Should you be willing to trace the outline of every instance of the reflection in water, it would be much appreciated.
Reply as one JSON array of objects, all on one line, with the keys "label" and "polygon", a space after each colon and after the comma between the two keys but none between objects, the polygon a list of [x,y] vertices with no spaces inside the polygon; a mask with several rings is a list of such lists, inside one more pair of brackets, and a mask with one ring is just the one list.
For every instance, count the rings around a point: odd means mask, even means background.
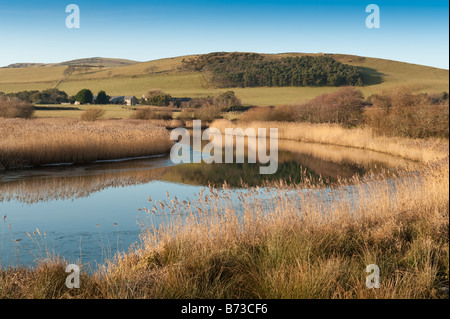
[{"label": "reflection in water", "polygon": [[[250,186],[260,185],[267,181],[285,180],[300,183],[305,176],[313,181],[322,178],[331,182],[341,179],[348,179],[355,175],[363,175],[369,173],[377,173],[388,170],[415,170],[419,163],[377,152],[335,146],[280,140],[279,145],[279,160],[277,173],[270,175],[259,175],[259,164],[240,163],[226,164],[211,164],[199,163],[185,164],[174,166],[168,157],[112,163],[107,163],[84,166],[49,167],[36,170],[25,170],[3,173],[0,177],[0,202],[13,200],[30,204],[41,201],[64,199],[73,199],[85,197],[108,188],[123,187],[142,184],[155,180],[162,180],[184,184],[204,186],[212,185],[221,186],[224,182],[233,187],[240,187],[244,184]],[[235,147],[235,153],[244,150],[247,157],[247,140],[244,145]],[[199,156],[199,152],[193,152],[195,156]]]},{"label": "reflection in water", "polygon": [[[138,240],[141,230],[137,222],[139,215],[138,209],[148,206],[147,200],[149,196],[155,201],[167,199],[166,192],[180,199],[192,198],[199,193],[202,187],[211,184],[221,186],[224,182],[233,187],[241,187],[242,183],[252,186],[261,185],[267,180],[290,180],[297,183],[306,176],[313,181],[321,177],[332,182],[340,178],[349,178],[356,174],[363,175],[372,172],[401,169],[415,170],[417,163],[380,153],[348,148],[280,140],[278,171],[273,175],[259,175],[259,164],[185,164],[174,166],[168,157],[112,163],[104,163],[85,166],[48,167],[40,169],[5,172],[0,173],[0,217],[6,215],[0,228],[1,234],[0,265],[17,264],[18,260],[24,264],[32,264],[37,243],[27,236],[27,231],[30,235],[38,228],[47,235],[45,239],[52,252],[70,260],[82,260],[83,262],[102,261],[108,248],[113,251],[126,250],[129,245]],[[198,157],[200,153],[191,149],[192,155]]]},{"label": "reflection in water", "polygon": [[30,204],[41,201],[64,199],[73,199],[85,197],[108,188],[124,187],[139,184],[144,184],[154,180],[160,180],[167,167],[158,167],[163,165],[167,166],[172,164],[168,158],[163,159],[156,159],[104,164],[96,164],[96,166],[64,167],[56,167],[37,170],[25,170],[7,173],[0,177],[0,202],[13,200]]}]

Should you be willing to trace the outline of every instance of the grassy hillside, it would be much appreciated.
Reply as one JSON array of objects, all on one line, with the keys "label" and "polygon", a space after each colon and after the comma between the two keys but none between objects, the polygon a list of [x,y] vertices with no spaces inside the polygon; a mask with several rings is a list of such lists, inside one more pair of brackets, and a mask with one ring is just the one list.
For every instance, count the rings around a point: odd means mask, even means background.
[{"label": "grassy hillside", "polygon": [[44,67],[55,66],[84,65],[110,67],[114,67],[125,66],[135,64],[139,62],[125,59],[106,58],[96,57],[93,58],[86,58],[67,61],[59,63],[14,63],[9,65],[3,68],[21,68]]},{"label": "grassy hillside", "polygon": [[[187,72],[179,70],[182,60],[193,56],[186,56],[118,66],[93,67],[85,73],[76,72],[68,78],[64,78],[63,72],[68,66],[58,65],[52,65],[41,67],[19,68],[0,68],[0,91],[7,93],[34,89],[39,90],[56,87],[70,94],[74,94],[82,88],[89,88],[95,92],[101,89],[105,90],[109,95],[135,95],[139,97],[149,89],[158,88],[178,97],[188,96],[192,97],[214,95],[227,89],[217,89],[210,87],[202,74],[198,72]],[[413,86],[417,91],[426,92],[436,92],[449,91],[449,71],[430,67],[394,61],[348,55],[334,54],[330,56],[341,62],[356,66],[360,69],[365,80],[369,84],[361,89],[366,96],[394,86]],[[262,105],[260,106],[303,102],[321,94],[336,91],[335,87],[260,87],[256,88],[234,88],[235,93],[245,104]],[[276,58],[287,56],[304,56],[306,53],[285,53],[267,56]]]},{"label": "grassy hillside", "polygon": [[97,57],[95,58],[90,58],[78,59],[64,62],[57,64],[60,65],[66,66],[71,65],[89,65],[93,66],[114,67],[125,66],[135,64],[139,62],[125,59],[119,59],[103,58]]}]

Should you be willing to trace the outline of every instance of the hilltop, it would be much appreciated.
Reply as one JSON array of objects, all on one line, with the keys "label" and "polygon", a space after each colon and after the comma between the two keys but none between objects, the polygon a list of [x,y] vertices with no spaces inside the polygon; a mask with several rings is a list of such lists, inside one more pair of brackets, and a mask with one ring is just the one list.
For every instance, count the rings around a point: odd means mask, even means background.
[{"label": "hilltop", "polygon": [[25,68],[57,66],[78,66],[83,65],[81,66],[102,67],[115,67],[126,66],[138,63],[140,62],[124,59],[107,58],[97,57],[87,58],[78,59],[56,63],[14,63],[2,68],[13,68],[11,69]]},{"label": "hilltop", "polygon": [[95,57],[93,58],[89,58],[79,59],[63,62],[55,65],[67,66],[72,65],[72,66],[81,65],[88,65],[94,67],[102,66],[105,67],[118,67],[132,65],[140,62],[124,59],[119,59],[107,58]]},{"label": "hilltop", "polygon": [[[128,60],[97,58],[80,59],[61,63],[30,67],[20,67],[0,68],[0,92],[15,92],[25,90],[43,90],[49,88],[57,88],[65,91],[69,94],[74,94],[82,88],[89,88],[93,91],[105,90],[109,95],[135,95],[139,97],[148,90],[152,88],[162,89],[173,96],[183,97],[187,96],[194,97],[215,95],[228,89],[212,86],[203,72],[183,68],[183,61],[194,59],[202,55],[190,55],[156,60],[145,62],[137,62]],[[367,96],[395,86],[409,86],[420,92],[438,92],[449,91],[449,71],[431,67],[389,60],[351,55],[337,54],[281,53],[283,54],[260,54],[270,59],[277,59],[286,57],[325,56],[333,59],[338,62],[356,67],[359,71],[365,86],[359,88]],[[314,87],[289,87],[236,87],[232,89],[245,104],[262,105],[273,105],[287,103],[296,103],[311,99],[320,94],[334,92],[339,88],[330,86]],[[70,66],[84,66],[65,77],[65,71]]]},{"label": "hilltop", "polygon": [[49,64],[39,63],[15,63],[4,67],[2,68],[22,68],[39,67],[46,66]]}]

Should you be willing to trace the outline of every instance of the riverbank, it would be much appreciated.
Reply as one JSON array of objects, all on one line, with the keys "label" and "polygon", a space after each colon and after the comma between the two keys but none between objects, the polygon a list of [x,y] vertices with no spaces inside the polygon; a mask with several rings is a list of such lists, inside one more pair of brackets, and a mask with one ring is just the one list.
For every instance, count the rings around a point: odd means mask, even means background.
[{"label": "riverbank", "polygon": [[[310,185],[307,179],[301,185],[289,186],[281,182],[273,183],[267,187],[255,187],[236,193],[226,188],[207,188],[195,198],[188,201],[167,194],[167,200],[155,202],[150,201],[143,211],[171,222],[157,228],[150,224],[142,231],[142,241],[127,252],[116,256],[98,271],[89,272],[81,266],[82,273],[80,289],[68,289],[65,284],[67,276],[65,272],[66,262],[52,256],[41,260],[36,268],[31,269],[23,267],[0,270],[0,298],[448,298],[449,262],[449,179],[448,142],[393,139],[385,150],[397,150],[397,154],[407,155],[407,146],[411,147],[410,156],[423,163],[419,170],[390,175],[343,180],[331,189],[324,184]],[[380,288],[370,289],[366,288],[367,265],[377,265],[380,270]],[[360,141],[354,136],[346,139],[341,136],[340,143],[365,143],[382,148],[381,137],[369,143],[369,135],[361,135],[365,138]],[[320,140],[319,129],[330,128],[322,125],[315,130],[311,126],[308,135]],[[329,135],[339,142],[339,127]],[[302,135],[307,136],[308,130],[304,126]]]},{"label": "riverbank", "polygon": [[173,144],[165,127],[141,121],[129,120],[101,120],[93,122],[87,122],[68,119],[0,119],[0,170],[28,167],[34,167],[51,164],[81,164],[104,160],[108,160],[165,154],[169,152]]},{"label": "riverbank", "polygon": [[[42,260],[35,269],[21,268],[0,270],[0,298],[447,298],[449,271],[449,178],[449,168],[447,160],[427,167],[417,174],[405,173],[392,180],[377,179],[349,180],[332,189],[303,184],[291,188],[281,184],[274,184],[268,188],[252,188],[234,195],[227,189],[207,189],[189,203],[168,195],[167,202],[150,202],[145,210],[150,215],[156,214],[173,222],[155,230],[150,225],[143,231],[141,243],[113,259],[103,268],[89,275],[81,264],[82,273],[80,289],[67,289],[66,284],[65,262],[55,258]],[[373,264],[380,268],[380,289],[366,288],[366,267]]]},{"label": "riverbank", "polygon": [[268,133],[270,128],[278,128],[278,138],[281,139],[350,147],[379,152],[402,157],[411,160],[427,163],[446,158],[449,151],[448,144],[448,140],[435,138],[431,139],[411,139],[407,138],[379,136],[370,127],[356,128],[345,128],[341,125],[335,124],[322,124],[275,122],[232,122],[228,120],[216,120],[209,126],[217,128],[224,134],[226,128],[253,128],[257,132],[259,128],[266,128]]}]

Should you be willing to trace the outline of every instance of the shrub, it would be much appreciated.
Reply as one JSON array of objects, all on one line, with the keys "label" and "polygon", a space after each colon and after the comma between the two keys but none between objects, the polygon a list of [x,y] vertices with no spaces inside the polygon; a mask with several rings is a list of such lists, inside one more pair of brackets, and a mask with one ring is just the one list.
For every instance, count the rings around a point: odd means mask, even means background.
[{"label": "shrub", "polygon": [[243,107],[241,102],[239,98],[234,95],[236,94],[232,91],[221,92],[217,97],[210,97],[194,98],[187,102],[182,102],[181,105],[182,108],[200,108],[204,106],[209,107],[207,106],[213,105],[218,107],[224,112],[235,111],[239,111],[245,109],[249,109],[244,107]]},{"label": "shrub", "polygon": [[172,112],[170,111],[158,111],[154,109],[150,108],[141,108],[136,110],[134,117],[135,119],[146,120],[154,119],[167,120],[171,120],[172,118]]},{"label": "shrub", "polygon": [[145,103],[149,105],[160,106],[167,106],[169,105],[171,100],[172,100],[172,96],[168,94],[166,94],[161,90],[155,89],[153,89],[148,91],[144,98]]},{"label": "shrub", "polygon": [[437,98],[433,95],[423,94],[413,94],[411,90],[407,88],[397,88],[378,95],[374,95],[370,97],[371,106],[365,109],[365,123],[374,129],[380,135],[412,137],[410,138],[449,137],[449,106],[448,99]]},{"label": "shrub", "polygon": [[220,118],[221,110],[221,108],[217,106],[213,105],[204,105],[194,111],[194,119],[196,119],[200,120],[204,122],[211,122],[216,119]]},{"label": "shrub", "polygon": [[360,124],[363,120],[364,100],[362,93],[354,88],[347,87],[339,90],[333,93],[321,95],[308,102],[298,106],[294,107],[295,113],[295,120],[300,122],[321,123],[335,123],[348,126]]},{"label": "shrub", "polygon": [[214,99],[211,97],[203,97],[199,98],[192,98],[190,101],[181,103],[181,108],[199,108],[203,106],[203,105],[207,105],[214,104]]},{"label": "shrub", "polygon": [[263,122],[267,121],[271,121],[271,117],[270,115],[271,111],[271,107],[258,107],[251,109],[243,114],[240,119],[240,121],[245,122],[259,121]]},{"label": "shrub", "polygon": [[157,95],[147,99],[147,104],[157,106],[167,106],[169,105],[172,98],[171,96],[166,94],[161,94],[163,95]]},{"label": "shrub", "polygon": [[364,102],[362,93],[356,89],[350,88],[343,88],[338,91],[330,94],[323,94],[308,102],[300,105],[285,105],[274,107],[263,107],[251,109],[242,116],[241,120],[246,122],[257,121],[301,122],[320,123],[335,123],[342,124],[347,126],[351,125],[355,125],[362,122]]},{"label": "shrub", "polygon": [[289,122],[293,122],[295,119],[295,111],[293,107],[286,105],[274,107],[261,107],[253,108],[246,112],[239,120],[246,122],[259,121],[268,121]]},{"label": "shrub", "polygon": [[101,117],[105,114],[105,110],[100,109],[96,108],[92,108],[85,111],[81,114],[81,120],[86,121],[95,121]]},{"label": "shrub", "polygon": [[0,100],[0,117],[9,118],[31,118],[35,110],[33,105],[27,102],[22,101],[17,98],[8,98],[2,97]]},{"label": "shrub", "polygon": [[223,111],[227,111],[241,107],[242,104],[239,98],[236,97],[234,92],[232,91],[227,91],[220,94],[214,99],[213,103],[218,106],[222,108]]}]

